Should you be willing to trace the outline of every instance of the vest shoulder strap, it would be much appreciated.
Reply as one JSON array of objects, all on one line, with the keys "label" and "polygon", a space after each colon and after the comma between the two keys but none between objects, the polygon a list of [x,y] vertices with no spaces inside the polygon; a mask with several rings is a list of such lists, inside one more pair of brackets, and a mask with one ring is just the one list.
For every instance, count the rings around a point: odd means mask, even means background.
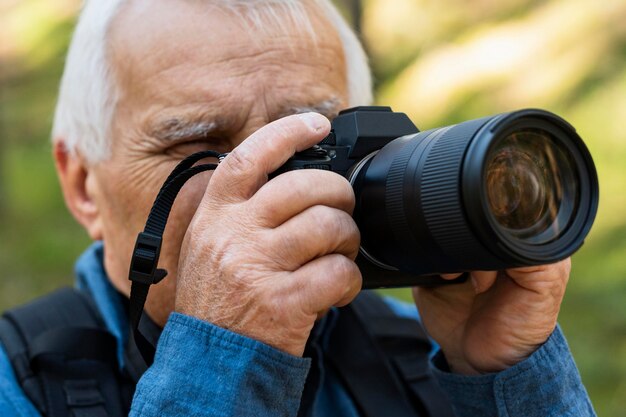
[{"label": "vest shoulder strap", "polygon": [[350,305],[341,309],[337,322],[330,339],[328,358],[348,389],[363,416],[368,417],[396,416],[401,417],[453,417],[454,413],[447,397],[430,371],[429,356],[432,346],[424,329],[416,320],[398,317],[378,295],[369,291],[362,291]]},{"label": "vest shoulder strap", "polygon": [[128,395],[121,392],[121,380],[116,355],[116,339],[108,332],[91,297],[85,292],[70,288],[64,288],[6,312],[0,320],[0,341],[6,350],[18,381],[27,396],[44,416],[53,417],[76,416],[114,417],[126,415],[129,404],[122,404]]}]

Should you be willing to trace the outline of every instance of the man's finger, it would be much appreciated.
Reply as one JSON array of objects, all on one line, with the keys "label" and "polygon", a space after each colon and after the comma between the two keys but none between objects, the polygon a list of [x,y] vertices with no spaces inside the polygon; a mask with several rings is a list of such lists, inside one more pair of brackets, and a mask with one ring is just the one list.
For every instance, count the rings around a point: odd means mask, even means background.
[{"label": "man's finger", "polygon": [[283,118],[266,125],[254,133],[233,150],[220,164],[213,175],[207,191],[213,201],[238,202],[248,200],[267,180],[267,176],[285,163],[295,152],[303,150],[321,141],[328,133],[330,129],[330,122],[323,116],[316,113],[304,113]]},{"label": "man's finger", "polygon": [[488,290],[494,284],[496,280],[498,275],[498,271],[472,271],[470,274],[470,279],[474,288],[476,294],[482,293]]},{"label": "man's finger", "polygon": [[283,260],[285,269],[294,270],[312,260],[332,253],[340,254],[354,260],[359,251],[360,237],[359,230],[351,216],[343,211],[330,207],[317,205],[309,208],[272,231],[271,243],[272,251]]},{"label": "man's finger", "polygon": [[305,298],[300,300],[307,314],[316,314],[333,306],[344,306],[354,299],[362,287],[362,277],[359,269],[353,261],[342,255],[336,254],[331,254],[311,261],[293,273],[294,285],[301,289],[296,293]]},{"label": "man's finger", "polygon": [[560,296],[565,290],[569,277],[571,268],[570,257],[564,260],[553,264],[518,268],[514,268],[506,270],[506,274],[519,285],[527,289],[540,293],[555,293]]},{"label": "man's finger", "polygon": [[321,205],[335,208],[351,214],[355,203],[354,193],[348,181],[336,173],[312,169],[303,169],[305,170],[292,171],[282,174],[265,184],[251,199],[252,206],[255,214],[262,222],[261,226],[270,227],[277,227],[296,215],[313,206]]},{"label": "man's finger", "polygon": [[441,274],[440,277],[445,280],[453,280],[459,278],[464,273],[451,273],[449,274]]}]

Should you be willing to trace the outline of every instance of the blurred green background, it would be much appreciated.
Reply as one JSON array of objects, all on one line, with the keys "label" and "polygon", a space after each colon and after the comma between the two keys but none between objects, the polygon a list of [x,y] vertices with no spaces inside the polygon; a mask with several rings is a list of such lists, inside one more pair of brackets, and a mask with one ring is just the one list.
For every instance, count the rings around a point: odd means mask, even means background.
[{"label": "blurred green background", "polygon": [[[554,111],[572,122],[586,141],[597,164],[601,186],[601,202],[596,224],[583,249],[574,257],[571,280],[560,319],[599,416],[626,416],[626,213],[626,0],[364,0],[337,0],[363,36],[375,74],[377,102],[407,113],[423,129],[523,107],[539,107]],[[62,65],[79,4],[78,0],[0,0],[0,311],[64,284],[72,284],[72,262],[88,243],[88,238],[65,210],[50,155],[49,132]],[[407,297],[407,291],[395,291],[398,296]]]}]

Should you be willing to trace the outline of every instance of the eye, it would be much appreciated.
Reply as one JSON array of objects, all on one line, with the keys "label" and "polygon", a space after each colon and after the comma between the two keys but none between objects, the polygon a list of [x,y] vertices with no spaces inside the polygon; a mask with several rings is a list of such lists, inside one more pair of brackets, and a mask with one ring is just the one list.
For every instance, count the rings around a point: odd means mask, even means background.
[{"label": "eye", "polygon": [[167,148],[164,152],[168,155],[178,159],[182,159],[194,153],[203,151],[212,150],[220,153],[224,153],[230,151],[227,141],[217,138],[201,138],[197,139],[191,139],[183,140]]}]

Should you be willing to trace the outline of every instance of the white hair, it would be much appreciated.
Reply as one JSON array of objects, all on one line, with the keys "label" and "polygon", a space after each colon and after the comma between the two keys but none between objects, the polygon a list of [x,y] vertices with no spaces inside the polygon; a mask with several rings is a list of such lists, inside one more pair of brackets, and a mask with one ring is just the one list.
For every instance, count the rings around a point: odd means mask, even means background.
[{"label": "white hair", "polygon": [[[62,141],[67,152],[78,153],[89,162],[94,163],[106,159],[110,154],[110,129],[118,96],[112,69],[107,54],[107,39],[110,26],[121,7],[127,0],[85,0],[68,53],[59,93],[53,125],[52,136],[53,141]],[[337,10],[330,0],[314,0],[337,31],[342,43],[345,56],[349,106],[367,105],[372,102],[372,90],[371,75],[366,55],[357,37]],[[207,0],[232,10],[245,8],[247,16],[258,26],[268,19],[279,21],[287,17],[310,28],[310,21],[302,4],[303,0]],[[265,14],[254,8],[260,4],[270,6]]]}]

